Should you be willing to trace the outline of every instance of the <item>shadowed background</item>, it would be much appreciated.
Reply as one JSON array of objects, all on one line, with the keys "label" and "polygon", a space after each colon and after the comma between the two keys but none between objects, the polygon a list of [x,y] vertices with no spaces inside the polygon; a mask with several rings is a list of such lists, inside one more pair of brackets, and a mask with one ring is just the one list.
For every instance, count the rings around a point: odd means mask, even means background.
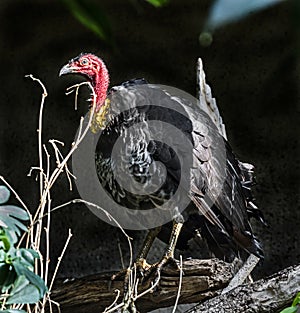
[{"label": "shadowed background", "polygon": [[[41,91],[39,86],[23,76],[30,73],[41,79],[45,84],[49,93],[45,106],[43,140],[54,138],[65,142],[64,152],[68,151],[77,129],[80,117],[87,112],[86,92],[81,94],[81,101],[78,111],[74,111],[74,96],[64,96],[65,87],[81,80],[77,77],[58,78],[59,67],[81,52],[92,52],[102,57],[108,66],[111,77],[111,85],[117,84],[134,77],[144,77],[150,82],[174,86],[196,95],[196,76],[195,67],[198,56],[203,59],[206,75],[226,125],[229,140],[234,151],[241,160],[255,164],[258,185],[255,190],[257,201],[271,227],[265,228],[253,222],[255,230],[262,242],[265,250],[265,262],[254,271],[258,278],[300,261],[299,168],[299,66],[299,15],[292,1],[287,1],[237,22],[221,28],[215,32],[213,45],[206,48],[199,44],[198,37],[208,13],[210,1],[187,1],[174,0],[166,7],[157,9],[142,1],[136,6],[122,0],[102,1],[103,9],[109,19],[115,44],[113,48],[79,23],[60,1],[14,1],[2,0],[0,4],[0,89],[0,173],[11,183],[28,206],[33,209],[37,206],[39,190],[35,172],[31,177],[27,177],[30,167],[38,165],[37,140],[37,125]],[[118,242],[121,248],[126,263],[128,259],[128,248],[121,232],[99,220],[83,205],[73,205],[56,212],[52,217],[51,245],[52,253],[51,261],[54,266],[66,239],[70,227],[74,234],[59,272],[59,276],[81,276],[106,270],[119,269],[121,264]],[[63,177],[59,180],[52,193],[53,205],[78,197],[76,190],[70,193],[67,180]],[[135,252],[141,244],[144,233],[134,235],[133,245]],[[157,258],[163,245],[157,243],[152,254],[153,260]],[[186,255],[197,255],[198,251],[190,251]]]}]

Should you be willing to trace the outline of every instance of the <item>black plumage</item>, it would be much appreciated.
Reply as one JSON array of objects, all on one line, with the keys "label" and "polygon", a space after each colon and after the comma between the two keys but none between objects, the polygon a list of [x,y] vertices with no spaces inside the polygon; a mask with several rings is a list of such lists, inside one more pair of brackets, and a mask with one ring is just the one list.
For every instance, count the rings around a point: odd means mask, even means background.
[{"label": "black plumage", "polygon": [[[148,84],[144,79],[132,80],[113,88],[107,93],[109,82],[109,74],[104,62],[94,54],[84,53],[73,59],[61,69],[60,75],[73,73],[85,76],[90,82],[94,91],[92,99],[94,112],[91,131],[97,133],[98,140],[95,157],[97,175],[104,189],[112,200],[135,213],[154,209],[160,212],[167,212],[167,219],[162,221],[159,214],[152,224],[157,227],[149,232],[136,262],[142,264],[148,253],[155,236],[169,243],[166,253],[157,265],[157,271],[172,257],[176,243],[178,248],[182,249],[186,248],[191,238],[205,238],[210,249],[216,256],[230,260],[244,250],[262,258],[262,251],[259,241],[255,238],[249,221],[252,216],[264,222],[262,214],[254,203],[251,188],[254,183],[252,165],[238,161],[226,139],[225,128],[209,87],[205,82],[205,77],[200,58],[198,62],[199,95],[200,101],[173,88]],[[135,229],[149,228],[149,221],[139,218]]]},{"label": "black plumage", "polygon": [[[184,99],[173,97],[167,92],[160,88],[146,84],[144,80],[132,80],[112,89],[108,96],[110,100],[110,106],[106,126],[103,130],[97,146],[96,161],[98,176],[104,188],[113,200],[126,207],[141,210],[145,210],[161,205],[175,194],[182,174],[180,161],[173,147],[177,144],[176,149],[183,155],[193,155],[193,168],[188,185],[190,189],[185,191],[190,195],[191,202],[182,214],[174,211],[170,214],[179,215],[184,219],[183,227],[177,241],[177,247],[183,249],[187,247],[189,240],[199,234],[206,239],[210,249],[218,257],[230,260],[241,250],[245,250],[262,258],[262,249],[251,228],[249,218],[253,216],[263,220],[261,213],[255,206],[252,201],[251,187],[253,183],[253,168],[249,165],[239,162],[234,155],[228,143],[221,135],[207,114],[201,110],[197,110],[197,117],[189,114],[191,110],[195,111],[193,104]],[[157,162],[163,163],[166,172],[166,178],[159,189],[150,194],[138,195],[123,188],[119,183],[120,178],[115,178],[113,169],[115,165],[112,156],[112,150],[118,138],[132,126],[139,123],[143,126],[135,132],[130,132],[126,147],[125,166],[135,180],[144,186],[151,180],[150,168],[154,166],[153,172],[161,170],[155,167]],[[147,124],[151,121],[159,121],[172,125],[181,131],[187,140],[191,143],[189,151],[183,151],[176,142],[171,146],[161,141],[151,140]],[[214,188],[209,181],[220,175],[218,166],[213,161],[213,150],[217,144],[223,144],[226,150],[225,179],[220,194],[216,197]],[[169,239],[173,223],[169,222],[162,227],[158,237],[166,243]],[[157,129],[156,132],[163,132],[163,129]],[[198,123],[198,128],[193,127]],[[201,118],[197,122],[195,118]]]}]

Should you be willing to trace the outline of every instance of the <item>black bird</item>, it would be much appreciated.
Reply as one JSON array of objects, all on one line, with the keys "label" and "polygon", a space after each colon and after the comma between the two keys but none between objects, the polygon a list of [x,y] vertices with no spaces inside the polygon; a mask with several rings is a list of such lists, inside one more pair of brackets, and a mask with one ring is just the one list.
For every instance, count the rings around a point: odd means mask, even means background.
[{"label": "black bird", "polygon": [[[190,98],[174,94],[167,88],[151,85],[142,79],[129,81],[108,90],[109,82],[108,70],[101,59],[90,53],[84,53],[71,60],[61,69],[60,74],[79,74],[85,76],[94,88],[96,99],[92,99],[95,107],[91,131],[101,133],[97,146],[95,160],[98,177],[107,194],[117,203],[135,212],[148,211],[154,208],[162,210],[162,214],[169,214],[169,219],[162,225],[153,220],[154,226],[149,232],[137,260],[141,266],[147,267],[145,260],[155,236],[169,244],[163,258],[156,264],[157,270],[174,256],[174,248],[185,249],[190,239],[200,235],[205,238],[210,249],[218,258],[230,261],[243,250],[262,258],[263,254],[261,245],[254,235],[249,220],[252,216],[264,222],[261,211],[254,205],[251,190],[253,183],[253,165],[238,161],[231,149],[219,125]],[[114,156],[113,151],[120,137],[122,137],[123,149]],[[117,177],[116,167],[128,175]],[[184,198],[188,198],[183,211],[179,206]],[[136,183],[126,187],[128,176]],[[146,228],[149,221],[140,219],[139,223]],[[174,130],[178,130],[183,137],[179,140]],[[154,186],[159,186],[155,191],[150,188]],[[163,125],[169,126],[167,130],[163,130]],[[160,139],[167,138],[167,142]],[[157,126],[152,126],[154,121]]]}]

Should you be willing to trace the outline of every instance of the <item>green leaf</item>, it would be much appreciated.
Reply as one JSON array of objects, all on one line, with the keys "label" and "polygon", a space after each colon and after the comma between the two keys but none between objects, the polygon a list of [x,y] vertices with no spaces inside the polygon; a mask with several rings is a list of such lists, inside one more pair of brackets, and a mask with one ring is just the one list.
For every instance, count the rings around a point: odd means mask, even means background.
[{"label": "green leaf", "polygon": [[0,250],[0,263],[3,262],[5,262],[6,258],[6,252],[2,250]]},{"label": "green leaf", "polygon": [[103,40],[109,42],[111,41],[112,33],[110,24],[102,8],[98,4],[85,0],[61,0],[68,8],[76,19],[80,22],[86,27],[95,33]]},{"label": "green leaf", "polygon": [[16,251],[15,255],[18,259],[19,258],[21,264],[28,268],[28,269],[33,270],[34,266],[34,262],[36,258],[39,258],[39,255],[35,250],[31,249],[27,249],[21,248],[17,250]]},{"label": "green leaf", "polygon": [[2,228],[0,231],[0,249],[4,249],[2,250],[7,251],[10,249],[11,245],[9,235],[8,237],[6,233]]},{"label": "green leaf", "polygon": [[166,5],[171,1],[169,0],[146,0],[147,2],[156,7],[161,7]]},{"label": "green leaf", "polygon": [[299,303],[300,305],[300,292],[298,292],[292,304],[293,307],[294,305],[294,307],[298,305]]},{"label": "green leaf", "polygon": [[9,237],[11,242],[13,243],[17,242],[17,239],[20,234],[20,229],[26,231],[27,227],[21,222],[18,220],[22,220],[25,221],[29,219],[29,217],[26,211],[16,206],[10,205],[3,205],[1,206],[0,207],[0,227],[3,227],[6,233]]},{"label": "green leaf", "polygon": [[24,276],[26,275],[21,275],[19,276],[18,276],[10,293],[10,297],[11,296],[19,292],[23,289],[28,285],[30,284],[30,283],[26,277]]},{"label": "green leaf", "polygon": [[28,284],[24,287],[18,292],[8,297],[7,302],[5,303],[10,304],[21,304],[19,303],[26,304],[32,304],[36,303],[41,299],[39,291],[37,287],[31,284]]},{"label": "green leaf", "polygon": [[43,297],[47,290],[45,283],[41,277],[37,275],[26,267],[21,263],[19,258],[13,260],[13,264],[12,264],[18,276],[24,275],[29,282],[36,287],[39,293],[39,299]]},{"label": "green leaf", "polygon": [[6,186],[0,185],[0,204],[6,203],[8,200],[10,196],[10,192],[8,188]]},{"label": "green leaf", "polygon": [[280,312],[281,313],[296,313],[297,311],[297,307],[289,307],[285,309]]}]

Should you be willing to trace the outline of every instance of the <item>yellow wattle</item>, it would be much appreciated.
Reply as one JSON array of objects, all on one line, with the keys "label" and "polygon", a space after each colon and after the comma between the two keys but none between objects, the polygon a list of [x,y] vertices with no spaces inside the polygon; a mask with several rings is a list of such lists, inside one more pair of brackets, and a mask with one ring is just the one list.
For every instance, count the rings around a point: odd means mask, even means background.
[{"label": "yellow wattle", "polygon": [[106,126],[108,122],[108,114],[110,107],[110,100],[107,98],[106,98],[103,105],[102,104],[98,112],[94,112],[94,116],[93,116],[90,128],[92,133],[94,133],[94,134],[101,130],[103,130]]}]

